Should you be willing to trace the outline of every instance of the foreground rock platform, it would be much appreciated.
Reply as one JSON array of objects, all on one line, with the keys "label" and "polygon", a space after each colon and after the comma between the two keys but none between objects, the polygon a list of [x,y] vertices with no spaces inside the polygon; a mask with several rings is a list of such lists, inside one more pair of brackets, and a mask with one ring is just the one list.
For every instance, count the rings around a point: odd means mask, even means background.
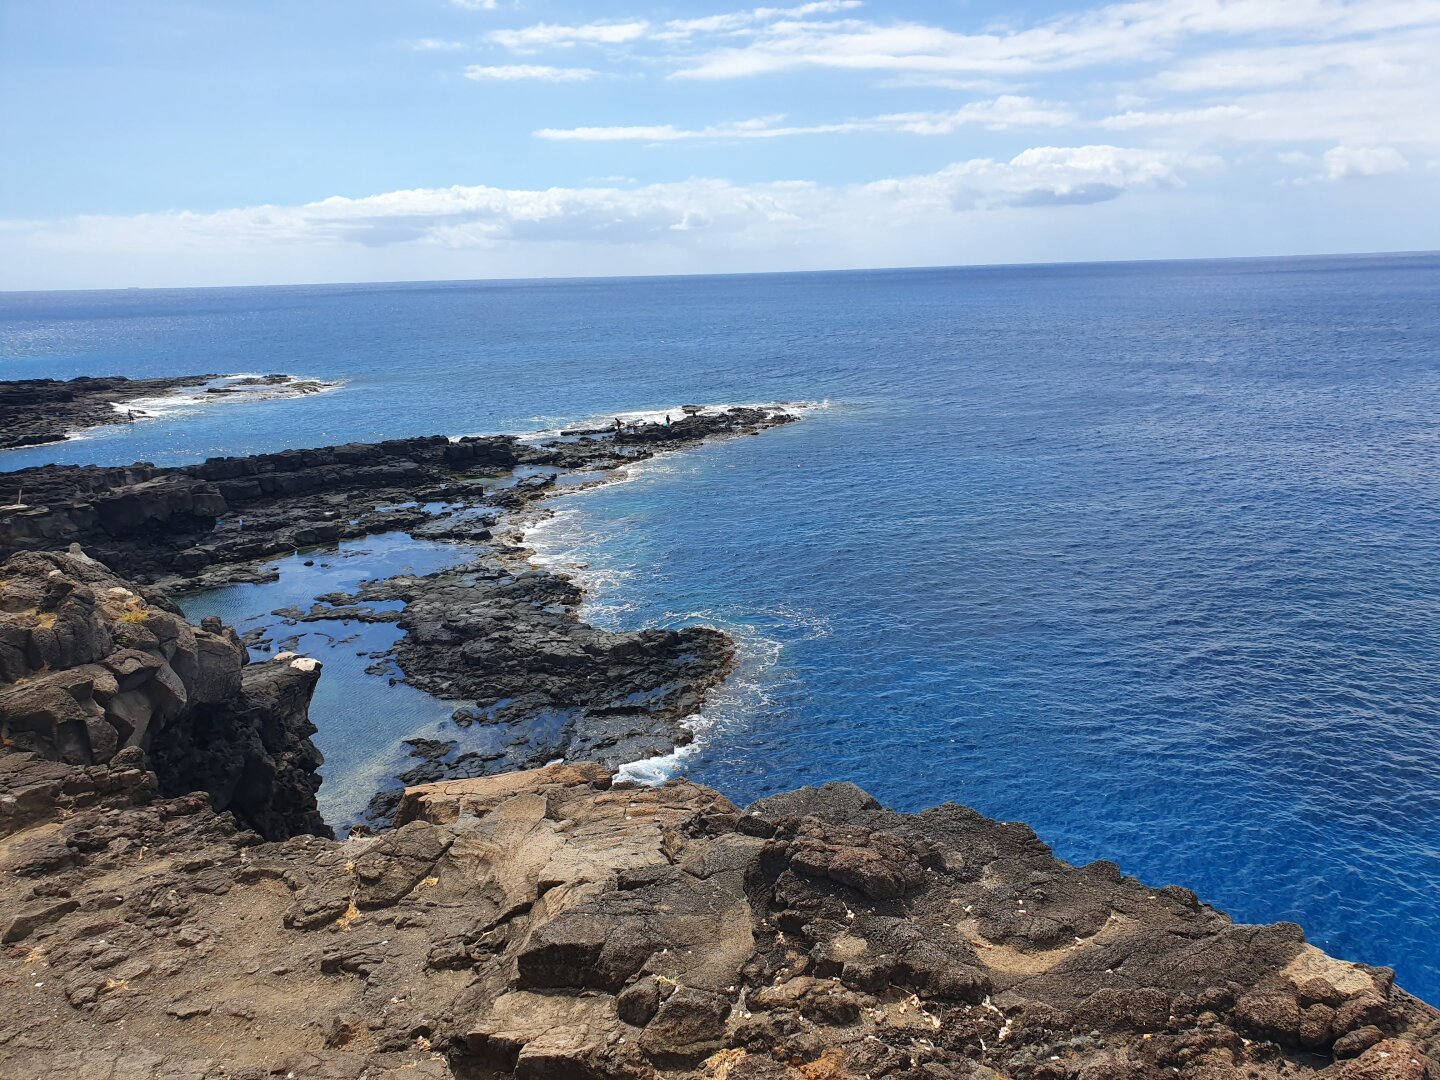
[{"label": "foreground rock platform", "polygon": [[802,1080],[869,1078],[1317,1078],[1436,1078],[1440,1015],[1394,987],[1389,971],[1339,962],[1308,946],[1295,925],[1237,926],[1181,888],[1150,889],[1104,862],[1076,868],[1056,860],[1029,829],[949,804],[914,816],[889,812],[850,784],[804,789],[741,810],[713,791],[685,781],[654,788],[615,785],[602,765],[560,766],[410,789],[392,832],[341,842],[309,836],[265,844],[200,794],[165,800],[135,761],[76,767],[13,752],[0,755],[0,1011],[0,1075],[33,1078],[259,1077]]}]

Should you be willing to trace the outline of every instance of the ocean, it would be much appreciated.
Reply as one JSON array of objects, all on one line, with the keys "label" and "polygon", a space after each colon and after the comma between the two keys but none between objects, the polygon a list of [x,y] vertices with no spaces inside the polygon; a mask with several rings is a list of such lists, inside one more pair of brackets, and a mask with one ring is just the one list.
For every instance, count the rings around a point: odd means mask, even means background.
[{"label": "ocean", "polygon": [[[1297,920],[1316,945],[1344,957],[1392,966],[1410,991],[1440,1001],[1440,255],[1418,255],[607,280],[448,283],[0,295],[0,378],[286,372],[343,383],[331,392],[293,400],[185,405],[147,421],[0,456],[4,470],[48,462],[159,463],[418,434],[518,433],[681,403],[810,402],[800,423],[646,464],[621,483],[555,500],[556,516],[531,536],[539,561],[571,570],[587,585],[587,617],[610,628],[705,623],[730,630],[742,644],[739,670],[697,720],[697,750],[630,770],[648,777],[685,774],[742,802],[802,784],[850,779],[902,811],[951,800],[1030,825],[1069,862],[1109,859],[1152,885],[1183,884],[1243,921]],[[353,816],[408,734],[443,731],[450,705],[363,670],[394,629],[306,625],[303,647],[327,661],[314,712],[326,761],[325,812]],[[186,610],[262,626],[273,608],[407,566],[426,570],[465,553],[392,535],[286,562],[281,582],[190,597]]]}]

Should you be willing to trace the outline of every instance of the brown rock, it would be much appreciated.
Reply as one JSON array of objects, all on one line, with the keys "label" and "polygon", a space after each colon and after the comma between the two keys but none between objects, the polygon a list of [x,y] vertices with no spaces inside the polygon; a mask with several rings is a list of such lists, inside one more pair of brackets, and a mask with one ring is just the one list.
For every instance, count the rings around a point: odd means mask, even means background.
[{"label": "brown rock", "polygon": [[1398,1039],[1386,1039],[1373,1045],[1359,1056],[1340,1065],[1335,1080],[1434,1080],[1440,1074],[1435,1061],[1426,1055],[1415,1043]]}]

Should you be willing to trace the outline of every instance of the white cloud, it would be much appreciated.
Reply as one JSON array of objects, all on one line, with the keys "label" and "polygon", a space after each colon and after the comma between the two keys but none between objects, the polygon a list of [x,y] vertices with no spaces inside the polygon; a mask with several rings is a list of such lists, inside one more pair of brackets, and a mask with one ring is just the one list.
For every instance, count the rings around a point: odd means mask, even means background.
[{"label": "white cloud", "polygon": [[644,40],[674,44],[709,35],[724,37],[772,26],[797,25],[813,16],[834,14],[862,7],[862,0],[816,0],[810,3],[787,7],[762,7],[696,18],[676,19],[655,23],[642,19],[604,21],[575,25],[540,23],[525,27],[492,31],[489,37],[492,42],[517,52],[531,52],[546,48],[579,45],[620,45]]},{"label": "white cloud", "polygon": [[495,10],[498,5],[498,0],[451,0],[452,5],[456,7],[468,10]]},{"label": "white cloud", "polygon": [[423,38],[410,43],[410,47],[413,51],[422,52],[446,52],[463,51],[471,47],[463,42],[445,39],[429,38]]},{"label": "white cloud", "polygon": [[1238,105],[1230,104],[1202,108],[1152,112],[1131,110],[1124,113],[1110,116],[1099,121],[1099,126],[1112,130],[1128,130],[1147,127],[1167,127],[1179,125],[1212,123],[1216,121],[1230,122],[1250,114],[1246,109]]},{"label": "white cloud", "polygon": [[958,213],[1089,204],[1113,200],[1129,192],[1181,186],[1181,169],[1206,167],[1211,163],[1174,153],[1104,146],[1032,148],[1008,160],[971,159],[932,173],[833,187],[799,180],[742,185],[710,178],[622,188],[611,186],[525,190],[478,186],[402,190],[358,198],[337,196],[297,206],[258,206],[207,213],[179,212],[129,216],[91,216],[52,221],[0,221],[0,242],[32,251],[110,251],[203,250],[216,257],[238,249],[352,246],[367,248],[425,246],[452,249],[507,249],[539,243],[588,244],[672,244],[699,234],[723,238],[721,244],[794,243],[863,225],[880,230],[929,224],[938,227]]},{"label": "white cloud", "polygon": [[650,29],[650,23],[643,21],[605,22],[580,25],[562,25],[542,23],[519,29],[497,30],[489,33],[489,39],[495,43],[516,52],[531,52],[548,47],[566,47],[578,44],[614,45],[638,40],[646,36]]},{"label": "white cloud", "polygon": [[807,135],[895,132],[923,135],[945,135],[967,125],[980,125],[995,131],[1012,127],[1063,126],[1076,119],[1069,110],[1023,97],[1004,96],[988,101],[973,102],[957,110],[889,114],[872,118],[810,125],[782,125],[783,116],[756,118],[697,128],[681,128],[670,124],[585,127],[564,129],[546,128],[533,132],[539,138],[556,141],[614,142],[619,141],[667,142],[687,140],[768,139]]},{"label": "white cloud", "polygon": [[464,70],[465,78],[475,81],[522,81],[573,82],[586,81],[597,76],[597,71],[585,68],[563,68],[541,65],[506,65],[494,66],[472,65]]},{"label": "white cloud", "polygon": [[972,123],[993,128],[1066,125],[1112,131],[1153,131],[1159,140],[1196,147],[1233,141],[1359,145],[1379,142],[1433,155],[1440,146],[1440,65],[1440,0],[1140,0],[1105,3],[1030,23],[970,32],[920,22],[861,16],[857,0],[822,0],[785,7],[759,7],[688,19],[605,21],[576,25],[541,24],[492,32],[489,42],[522,54],[585,44],[603,46],[612,62],[667,68],[672,79],[711,81],[815,69],[861,75],[884,86],[954,88],[996,95],[995,101],[1029,102],[1048,96],[1040,87],[1077,69],[1125,64],[1126,79],[1096,86],[1117,102],[1111,114],[1085,121],[1067,107],[1037,104],[1035,115],[979,117],[969,108],[830,120],[806,125],[758,124],[633,123],[631,116],[582,127],[546,126],[536,133],[545,140],[670,142],[709,139],[758,139],[895,130],[942,134]]},{"label": "white cloud", "polygon": [[[1166,68],[1155,76],[1154,85],[1167,91],[1192,92],[1280,87],[1301,83],[1328,72],[1369,81],[1416,77],[1431,69],[1440,39],[1437,35],[1440,11],[1428,24],[1377,36],[1287,44],[1282,46],[1257,45],[1246,48],[1209,51]],[[1323,26],[1317,28],[1317,36],[1330,37]]]},{"label": "white cloud", "polygon": [[1327,150],[1323,156],[1324,177],[1330,180],[1338,180],[1358,176],[1374,176],[1408,171],[1409,163],[1399,151],[1390,146],[1350,146],[1340,145]]},{"label": "white cloud", "polygon": [[[1130,0],[1059,16],[1027,28],[964,34],[924,23],[848,20],[775,22],[741,45],[721,45],[699,55],[680,59],[676,77],[698,79],[738,78],[806,68],[943,74],[1018,75],[1071,69],[1107,63],[1164,60],[1184,41],[1283,33],[1319,40],[1359,34],[1371,34],[1440,24],[1440,3],[1432,0],[1206,0]],[[1203,77],[1204,62],[1197,62],[1196,77]]]},{"label": "white cloud", "polygon": [[818,15],[832,14],[860,8],[863,0],[815,0],[817,1],[787,8],[761,7],[748,10],[696,18],[669,20],[655,36],[659,40],[677,40],[700,34],[719,34],[743,31],[758,24],[795,19],[803,19]]},{"label": "white cloud", "polygon": [[1220,165],[1218,159],[1161,151],[1094,145],[1079,147],[1038,147],[1025,150],[1006,162],[979,159],[953,164],[932,175],[898,181],[882,181],[868,186],[870,190],[893,195],[908,201],[943,202],[956,210],[993,208],[997,206],[1034,207],[1090,204],[1109,201],[1133,191],[1182,187],[1181,168],[1208,169]]}]

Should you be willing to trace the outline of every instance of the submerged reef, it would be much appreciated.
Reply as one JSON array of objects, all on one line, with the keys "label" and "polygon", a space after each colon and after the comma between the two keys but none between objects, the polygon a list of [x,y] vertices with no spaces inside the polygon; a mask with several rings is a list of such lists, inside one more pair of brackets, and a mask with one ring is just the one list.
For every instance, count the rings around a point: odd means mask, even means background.
[{"label": "submerged reef", "polygon": [[[1067,866],[1024,824],[996,822],[957,804],[901,815],[847,783],[800,789],[743,807],[684,779],[649,788],[616,780],[617,766],[679,744],[685,718],[730,668],[730,639],[706,627],[609,633],[582,622],[575,583],[528,564],[522,532],[552,494],[654,454],[788,422],[783,410],[730,410],[671,423],[573,433],[545,441],[416,439],[214,461],[177,469],[27,469],[27,504],[0,519],[0,1029],[0,1077],[284,1077],[581,1080],[858,1080],[862,1078],[1160,1080],[1440,1078],[1440,1014],[1394,985],[1393,972],[1327,957],[1295,925],[1239,926],[1181,886],[1148,887],[1107,862]],[[267,557],[340,538],[395,528],[474,546],[460,567],[378,580],[287,614],[295,624],[341,617],[399,624],[393,660],[417,687],[468,700],[455,725],[535,726],[534,735],[488,761],[423,746],[414,771],[376,803],[377,827],[336,840],[316,808],[320,760],[307,711],[322,665],[284,650],[254,662],[236,632],[213,617],[191,625],[166,591],[267,576]]]}]

